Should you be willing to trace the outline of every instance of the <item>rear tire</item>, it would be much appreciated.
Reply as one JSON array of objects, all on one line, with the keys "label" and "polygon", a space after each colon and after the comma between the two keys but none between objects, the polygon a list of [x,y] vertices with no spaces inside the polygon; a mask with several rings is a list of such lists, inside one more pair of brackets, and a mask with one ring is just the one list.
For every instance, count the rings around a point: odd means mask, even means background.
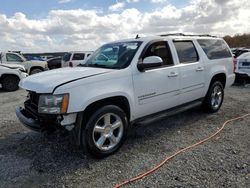
[{"label": "rear tire", "polygon": [[205,110],[206,111],[212,113],[217,112],[220,108],[223,102],[224,96],[224,88],[221,82],[219,81],[214,81],[210,86],[204,101],[203,102],[203,106]]},{"label": "rear tire", "polygon": [[19,88],[18,84],[19,84],[20,79],[16,76],[12,75],[8,75],[10,76],[7,76],[3,78],[1,84],[2,82],[2,87],[5,91],[9,91],[9,92],[18,90]]},{"label": "rear tire", "polygon": [[122,145],[126,137],[128,128],[128,123],[126,115],[122,109],[116,106],[112,105],[108,105],[100,108],[91,115],[86,124],[86,126],[82,125],[81,144],[83,151],[87,151],[94,156],[98,158],[102,158],[112,154],[118,150]]},{"label": "rear tire", "polygon": [[30,71],[30,75],[36,74],[42,72],[43,70],[39,68],[35,68]]}]

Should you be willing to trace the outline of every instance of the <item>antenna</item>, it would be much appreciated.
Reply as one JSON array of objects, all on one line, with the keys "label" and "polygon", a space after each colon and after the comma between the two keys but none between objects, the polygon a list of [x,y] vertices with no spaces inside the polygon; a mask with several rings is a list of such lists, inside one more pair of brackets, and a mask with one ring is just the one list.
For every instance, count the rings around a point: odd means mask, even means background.
[{"label": "antenna", "polygon": [[138,33],[135,38],[135,39],[139,39],[140,38]]}]

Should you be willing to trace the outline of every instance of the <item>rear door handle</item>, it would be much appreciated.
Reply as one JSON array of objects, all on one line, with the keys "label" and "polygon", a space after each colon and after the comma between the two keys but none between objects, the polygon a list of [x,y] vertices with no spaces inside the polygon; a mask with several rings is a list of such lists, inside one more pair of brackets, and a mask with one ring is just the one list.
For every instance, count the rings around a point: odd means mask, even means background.
[{"label": "rear door handle", "polygon": [[178,75],[178,73],[174,72],[169,72],[171,73],[167,76],[170,77],[177,77]]},{"label": "rear door handle", "polygon": [[203,71],[205,69],[202,67],[198,67],[196,70],[196,72]]}]

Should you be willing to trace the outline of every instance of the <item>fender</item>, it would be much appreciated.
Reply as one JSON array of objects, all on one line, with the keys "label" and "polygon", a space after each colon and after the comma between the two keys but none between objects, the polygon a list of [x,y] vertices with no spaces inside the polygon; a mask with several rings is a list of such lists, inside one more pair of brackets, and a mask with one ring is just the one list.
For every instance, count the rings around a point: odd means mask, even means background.
[{"label": "fender", "polygon": [[210,63],[214,65],[211,66],[212,67],[206,70],[209,70],[209,73],[208,71],[206,77],[211,79],[207,80],[206,85],[205,83],[205,88],[204,92],[205,91],[204,95],[206,95],[207,92],[210,85],[211,81],[215,75],[223,73],[221,74],[225,74],[226,78],[227,81],[228,71],[227,72],[226,67],[222,65],[215,65],[213,63]]},{"label": "fender", "polygon": [[[129,75],[125,75],[121,76],[122,73],[119,71],[114,76],[110,76],[108,80],[102,80],[100,77],[105,78],[101,75],[97,77],[91,75],[87,84],[84,80],[85,77],[78,80],[74,85],[68,84],[64,84],[60,87],[55,90],[54,94],[69,93],[69,98],[70,102],[68,108],[68,113],[75,113],[80,112],[85,110],[87,106],[97,101],[107,98],[120,96],[124,97],[128,100],[130,109],[131,119],[133,119],[134,109],[133,103],[135,105],[134,99],[134,95],[132,77]],[[106,76],[105,72],[100,74]],[[122,77],[117,77],[118,74]]]}]

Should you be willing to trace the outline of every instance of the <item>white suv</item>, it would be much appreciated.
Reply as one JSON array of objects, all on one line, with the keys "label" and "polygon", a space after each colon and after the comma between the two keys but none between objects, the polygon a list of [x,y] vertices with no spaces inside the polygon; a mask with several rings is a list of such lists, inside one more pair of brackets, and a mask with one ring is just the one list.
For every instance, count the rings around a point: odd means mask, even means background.
[{"label": "white suv", "polygon": [[207,36],[191,36],[183,35],[166,35],[154,37],[139,38],[119,41],[103,45],[90,56],[84,65],[78,67],[53,70],[21,80],[20,86],[28,91],[28,98],[25,102],[23,107],[16,107],[16,115],[24,125],[34,130],[39,131],[51,129],[64,128],[70,131],[75,137],[77,143],[95,156],[102,157],[109,155],[114,152],[122,145],[131,124],[162,113],[170,114],[196,106],[201,104],[208,112],[215,112],[219,110],[223,102],[224,88],[231,85],[235,78],[232,54],[228,46],[223,39]]},{"label": "white suv", "polygon": [[1,53],[0,54],[0,64],[4,64],[8,65],[13,64],[20,65],[24,66],[28,74],[33,74],[38,73],[43,71],[48,70],[48,66],[46,61],[42,61],[34,60],[29,61],[22,55],[18,53],[10,52],[3,52]]},{"label": "white suv", "polygon": [[72,52],[65,53],[62,59],[62,63],[61,67],[74,67],[80,64],[83,64],[86,60],[93,52],[89,51],[75,52],[72,51]]}]

